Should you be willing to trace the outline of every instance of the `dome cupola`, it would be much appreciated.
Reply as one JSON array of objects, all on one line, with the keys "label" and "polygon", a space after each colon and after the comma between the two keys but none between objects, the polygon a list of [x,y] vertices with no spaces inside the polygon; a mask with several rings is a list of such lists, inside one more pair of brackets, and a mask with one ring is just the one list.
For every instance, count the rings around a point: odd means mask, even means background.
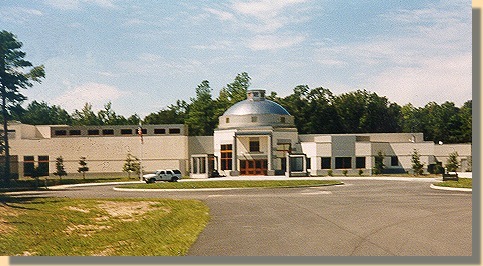
[{"label": "dome cupola", "polygon": [[239,102],[227,109],[219,119],[219,129],[228,128],[235,128],[244,127],[263,126],[286,127],[294,127],[293,116],[283,107],[279,104],[265,98],[265,90],[259,89],[252,89],[247,91],[247,99]]}]

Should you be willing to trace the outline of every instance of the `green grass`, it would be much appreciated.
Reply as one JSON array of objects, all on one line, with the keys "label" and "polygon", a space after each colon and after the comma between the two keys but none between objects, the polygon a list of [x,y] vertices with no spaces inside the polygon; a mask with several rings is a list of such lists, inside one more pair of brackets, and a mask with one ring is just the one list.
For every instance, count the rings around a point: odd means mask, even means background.
[{"label": "green grass", "polygon": [[459,188],[472,188],[472,179],[470,178],[459,178],[459,180],[457,181],[445,181],[433,184],[436,186],[448,187]]},{"label": "green grass", "polygon": [[204,203],[194,200],[145,199],[144,200],[126,199],[61,199],[51,198],[30,200],[6,197],[0,196],[0,255],[13,256],[21,255],[44,256],[178,256],[185,255],[209,220],[209,209]]},{"label": "green grass", "polygon": [[201,181],[179,182],[159,182],[151,184],[137,184],[121,185],[117,187],[124,188],[147,189],[188,189],[211,188],[240,188],[283,187],[313,186],[335,185],[342,184],[340,181],[326,180],[225,180],[215,181]]}]

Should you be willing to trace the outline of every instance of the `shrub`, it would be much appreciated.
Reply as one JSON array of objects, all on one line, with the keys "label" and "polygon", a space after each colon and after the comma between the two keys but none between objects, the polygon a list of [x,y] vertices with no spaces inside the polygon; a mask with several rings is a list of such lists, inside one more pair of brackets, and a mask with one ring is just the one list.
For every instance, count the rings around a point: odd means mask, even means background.
[{"label": "shrub", "polygon": [[333,171],[332,170],[328,170],[327,174],[329,175],[327,176],[333,176]]}]

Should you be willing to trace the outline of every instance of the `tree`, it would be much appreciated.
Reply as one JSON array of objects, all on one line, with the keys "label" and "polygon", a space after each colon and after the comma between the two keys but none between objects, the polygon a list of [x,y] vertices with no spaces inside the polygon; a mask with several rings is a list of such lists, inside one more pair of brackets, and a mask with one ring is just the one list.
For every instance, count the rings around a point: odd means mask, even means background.
[{"label": "tree", "polygon": [[101,125],[102,123],[98,116],[94,113],[92,109],[92,105],[89,103],[85,103],[85,104],[81,110],[75,110],[72,116],[73,121],[73,125]]},{"label": "tree", "polygon": [[196,89],[196,98],[191,98],[191,102],[185,123],[188,125],[190,135],[202,136],[205,135],[212,135],[216,126],[218,121],[218,117],[215,113],[215,107],[214,102],[212,98],[211,92],[211,88],[208,81],[204,80]]},{"label": "tree", "polygon": [[121,115],[117,115],[112,108],[112,104],[113,103],[109,102],[108,103],[104,105],[104,109],[99,111],[97,115],[101,125],[124,125],[127,123],[127,119]]},{"label": "tree", "polygon": [[187,116],[188,104],[182,100],[178,100],[175,105],[171,105],[164,109],[163,109],[156,113],[152,113],[146,116],[143,120],[145,124],[184,124],[185,120]]},{"label": "tree", "polygon": [[[24,60],[26,54],[20,50],[22,44],[15,35],[9,32],[2,30],[0,33],[0,87],[1,105],[3,120],[3,148],[4,146],[6,161],[5,159],[4,178],[5,182],[9,182],[10,178],[10,158],[8,136],[8,112],[9,108],[23,102],[27,98],[22,94],[20,93],[20,89],[26,89],[33,86],[32,81],[39,82],[45,75],[44,66],[33,66],[31,62]],[[22,71],[26,69],[30,71],[26,73]]]},{"label": "tree", "polygon": [[227,84],[227,86],[221,89],[220,96],[224,99],[228,101],[229,105],[230,106],[238,102],[246,99],[246,95],[248,87],[251,85],[251,81],[250,83],[251,78],[249,76],[246,72],[243,72],[237,75],[232,83]]},{"label": "tree", "polygon": [[414,175],[419,175],[423,174],[423,171],[424,163],[421,163],[420,159],[420,155],[416,149],[413,149],[413,153],[411,155],[411,159],[412,167]]},{"label": "tree", "polygon": [[377,155],[375,157],[375,163],[373,171],[374,174],[377,175],[382,174],[385,167],[384,162],[383,163],[384,156],[382,152],[383,151],[378,151]]},{"label": "tree", "polygon": [[125,163],[124,163],[122,171],[127,173],[130,180],[131,173],[134,172],[137,174],[141,173],[140,172],[140,162],[138,158],[128,153],[127,156]]},{"label": "tree", "polygon": [[62,176],[67,176],[67,172],[65,170],[63,157],[61,156],[60,156],[56,158],[56,172],[52,173],[55,175],[59,176],[60,180],[62,180]]},{"label": "tree", "polygon": [[450,153],[446,163],[445,166],[446,167],[448,172],[456,172],[460,164],[458,160],[458,154],[455,150],[454,152]]},{"label": "tree", "polygon": [[77,170],[78,172],[83,174],[83,179],[85,179],[85,173],[90,170],[88,166],[87,168],[86,157],[80,157],[78,170]]},{"label": "tree", "polygon": [[23,123],[27,124],[36,125],[47,125],[72,124],[72,117],[68,113],[68,112],[59,106],[54,105],[50,106],[45,102],[40,102],[34,101],[29,103],[26,109],[23,109],[20,105],[11,112],[14,119],[18,120]]}]

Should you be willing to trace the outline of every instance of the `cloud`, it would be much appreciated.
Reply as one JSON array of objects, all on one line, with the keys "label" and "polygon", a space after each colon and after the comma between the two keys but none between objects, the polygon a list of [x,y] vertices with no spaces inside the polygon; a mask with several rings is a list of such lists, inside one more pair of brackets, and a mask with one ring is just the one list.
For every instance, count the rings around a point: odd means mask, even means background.
[{"label": "cloud", "polygon": [[370,90],[386,95],[392,95],[390,100],[400,103],[406,103],[410,102],[417,106],[425,104],[430,101],[442,101],[451,100],[459,105],[471,98],[471,10],[462,5],[453,4],[452,8],[444,8],[434,5],[427,6],[416,10],[396,10],[382,16],[384,23],[388,23],[392,28],[392,34],[381,36],[376,36],[369,40],[359,42],[320,44],[314,55],[314,60],[322,66],[329,67],[335,67],[342,71],[347,73],[347,84],[362,84]]},{"label": "cloud", "polygon": [[248,47],[253,50],[274,50],[283,48],[287,48],[298,44],[304,41],[305,37],[301,35],[286,36],[272,35],[258,35],[251,39],[248,43]]},{"label": "cloud", "polygon": [[31,8],[17,7],[6,7],[0,9],[0,21],[5,21],[9,23],[28,23],[32,18],[33,17],[39,17],[44,15],[40,10]]},{"label": "cloud", "polygon": [[86,4],[90,4],[98,6],[104,8],[117,8],[117,6],[115,5],[113,0],[45,0],[46,4],[58,9],[65,10],[76,10],[80,9],[81,5]]},{"label": "cloud", "polygon": [[234,15],[232,13],[225,11],[218,10],[213,8],[204,8],[205,11],[207,11],[212,14],[216,16],[221,20],[223,21],[228,20],[232,20],[234,19]]},{"label": "cloud", "polygon": [[[294,35],[287,31],[288,27],[307,21],[308,17],[303,14],[309,10],[299,7],[300,4],[308,2],[307,0],[284,0],[274,1],[268,0],[240,1],[238,0],[226,5],[206,7],[202,9],[206,12],[224,22],[230,22],[234,29],[240,34],[240,29],[244,30],[242,35],[247,35],[244,39],[246,40],[245,45],[248,48],[254,50],[274,50],[287,48],[300,43],[306,38],[301,34]],[[210,47],[214,47],[217,45],[209,45],[199,48]]]},{"label": "cloud", "polygon": [[248,15],[264,20],[277,17],[281,14],[283,10],[292,5],[307,2],[306,0],[281,0],[277,1],[265,0],[260,0],[256,1],[242,1],[234,2],[232,6],[233,10],[234,10],[241,14]]},{"label": "cloud", "polygon": [[61,106],[72,113],[75,109],[79,110],[83,107],[86,102],[92,104],[93,110],[97,110],[102,109],[107,102],[116,100],[128,94],[128,93],[121,91],[116,87],[104,84],[94,83],[87,83],[75,87],[66,91],[65,93],[51,100],[51,103],[57,105]]}]

